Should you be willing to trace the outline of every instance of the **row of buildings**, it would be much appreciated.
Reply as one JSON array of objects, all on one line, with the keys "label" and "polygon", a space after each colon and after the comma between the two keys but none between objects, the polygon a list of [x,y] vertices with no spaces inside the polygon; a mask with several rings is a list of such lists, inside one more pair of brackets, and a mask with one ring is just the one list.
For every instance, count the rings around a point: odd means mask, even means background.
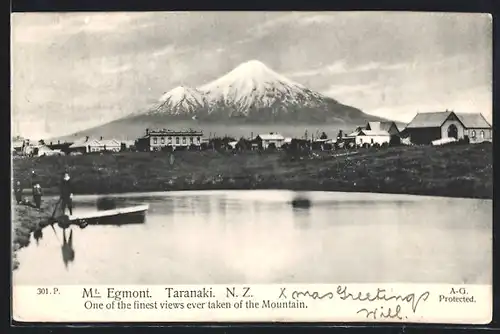
[{"label": "row of buildings", "polygon": [[355,131],[341,138],[347,142],[352,141],[357,146],[380,144],[395,142],[401,142],[405,144],[423,145],[430,144],[437,145],[448,142],[464,140],[470,143],[478,143],[488,141],[492,142],[493,134],[492,127],[481,113],[458,113],[446,110],[442,112],[418,113],[404,129],[400,130],[394,122],[369,122],[363,127],[356,128]]},{"label": "row of buildings", "polygon": [[[418,113],[404,129],[400,130],[394,121],[380,122],[369,122],[363,126],[357,127],[354,131],[344,134],[341,130],[335,139],[320,138],[308,140],[312,144],[316,143],[320,147],[333,145],[340,142],[354,146],[370,146],[396,143],[421,145],[426,144],[439,144],[440,142],[464,140],[470,143],[477,143],[487,141],[492,141],[493,132],[491,126],[481,113],[458,113],[446,110],[442,112]],[[153,151],[168,147],[175,149],[193,146],[198,148],[209,141],[203,137],[203,132],[193,130],[181,131],[176,131],[164,129],[154,130],[147,129],[145,135],[136,141],[137,149],[143,151]],[[292,142],[293,138],[284,136],[278,133],[258,134],[248,140],[252,148],[267,149],[271,147],[280,148]],[[233,141],[228,143],[231,148],[235,148],[239,141]]]},{"label": "row of buildings", "polygon": [[78,139],[74,141],[65,141],[49,142],[47,143],[42,140],[36,142],[32,142],[28,139],[22,139],[13,141],[12,146],[12,153],[16,155],[31,156],[47,156],[54,155],[77,154],[100,152],[119,152],[127,149],[135,143],[132,141],[122,141],[115,139],[91,138],[87,136],[86,137]]},{"label": "row of buildings", "polygon": [[[144,136],[136,140],[136,149],[140,151],[157,151],[167,147],[172,149],[199,148],[210,145],[210,140],[206,138],[203,138],[203,132],[194,130],[174,131],[176,130],[160,129],[154,130],[146,129],[146,132]],[[278,133],[270,133],[266,134],[260,134],[247,140],[250,149],[267,149],[271,147],[279,148],[293,139],[291,138],[286,138],[282,135]],[[229,148],[236,149],[239,142],[240,141],[232,140],[224,144]]]},{"label": "row of buildings", "polygon": [[[325,137],[307,140],[285,137],[278,133],[261,134],[246,140],[247,148],[252,149],[259,149],[280,148],[295,141],[307,142],[311,146],[316,146],[322,149],[332,147],[339,143],[355,146],[370,146],[397,143],[423,145],[464,139],[468,142],[473,143],[492,141],[493,132],[491,126],[481,113],[458,113],[446,110],[442,112],[418,113],[408,125],[401,131],[393,121],[381,122],[369,122],[362,126],[357,127],[354,131],[344,134],[341,130],[336,138],[329,139]],[[173,150],[191,148],[198,149],[209,146],[209,140],[203,137],[203,132],[191,129],[179,131],[164,129],[151,130],[147,128],[145,135],[134,141],[122,141],[115,139],[91,138],[85,137],[72,142],[45,143],[41,141],[36,144],[25,141],[13,142],[13,153],[17,152],[26,155],[82,154],[107,151],[108,152],[117,152],[127,150],[132,147],[138,151],[156,151],[168,148]],[[238,147],[240,141],[230,141],[224,144],[224,147],[234,149]]]}]

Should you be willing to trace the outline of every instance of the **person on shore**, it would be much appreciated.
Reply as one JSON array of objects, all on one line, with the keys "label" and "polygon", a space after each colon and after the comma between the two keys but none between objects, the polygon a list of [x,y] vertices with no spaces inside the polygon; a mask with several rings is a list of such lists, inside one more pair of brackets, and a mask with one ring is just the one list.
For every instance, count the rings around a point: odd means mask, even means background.
[{"label": "person on shore", "polygon": [[40,209],[41,207],[42,189],[39,183],[36,183],[33,187],[33,196],[35,205],[37,209]]},{"label": "person on shore", "polygon": [[14,186],[15,197],[17,202],[17,204],[21,204],[23,202],[22,193],[22,189],[21,182],[18,180],[17,180]]},{"label": "person on shore", "polygon": [[68,172],[65,172],[63,176],[63,177],[60,188],[60,193],[61,205],[62,213],[64,216],[67,207],[69,211],[70,215],[72,215],[72,211],[73,207],[72,202],[72,197],[73,197],[71,185],[71,180],[70,176]]},{"label": "person on shore", "polygon": [[32,192],[33,202],[36,203],[35,194],[35,186],[40,183],[39,182],[38,177],[34,170],[32,170],[31,175],[31,186]]}]

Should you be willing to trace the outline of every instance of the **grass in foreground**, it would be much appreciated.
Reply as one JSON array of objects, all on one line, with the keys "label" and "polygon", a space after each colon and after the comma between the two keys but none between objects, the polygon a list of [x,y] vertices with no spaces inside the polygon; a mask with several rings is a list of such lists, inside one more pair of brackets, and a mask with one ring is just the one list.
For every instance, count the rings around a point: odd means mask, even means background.
[{"label": "grass in foreground", "polygon": [[149,152],[36,158],[14,160],[14,177],[28,181],[30,171],[35,170],[40,178],[42,186],[45,190],[57,189],[61,174],[66,167],[71,171],[76,194],[96,194],[147,191],[226,189],[279,189],[397,193],[474,198],[492,198],[492,144],[456,145],[437,147],[427,146],[360,149],[355,154],[333,157],[340,152],[319,152],[317,157],[307,157],[293,159],[285,152],[268,153],[248,152],[239,153],[206,151],[196,152],[174,152],[174,164],[170,164],[170,152]]}]

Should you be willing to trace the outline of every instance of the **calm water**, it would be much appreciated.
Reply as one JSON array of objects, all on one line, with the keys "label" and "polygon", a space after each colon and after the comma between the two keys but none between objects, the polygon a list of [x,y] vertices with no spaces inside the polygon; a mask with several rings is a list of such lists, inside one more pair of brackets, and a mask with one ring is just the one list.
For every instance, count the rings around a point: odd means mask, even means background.
[{"label": "calm water", "polygon": [[[313,201],[310,209],[295,209],[288,203],[297,194],[286,191],[199,191],[119,195],[114,197],[118,206],[150,203],[145,224],[121,226],[89,226],[84,229],[72,227],[63,232],[59,227],[44,229],[42,238],[19,252],[20,268],[14,272],[14,284],[154,284],[269,283],[397,282],[470,283],[487,284],[491,282],[492,244],[492,200],[453,199],[400,195],[313,192],[305,194]],[[77,211],[96,210],[97,196],[76,196]],[[61,248],[71,231],[74,257],[66,267]]]}]

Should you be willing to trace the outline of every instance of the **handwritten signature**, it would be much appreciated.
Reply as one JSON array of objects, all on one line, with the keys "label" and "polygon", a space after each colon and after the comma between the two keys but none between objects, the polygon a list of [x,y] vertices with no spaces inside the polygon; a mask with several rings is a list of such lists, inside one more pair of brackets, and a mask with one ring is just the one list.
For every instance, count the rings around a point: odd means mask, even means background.
[{"label": "handwritten signature", "polygon": [[[384,302],[395,301],[401,303],[411,304],[411,311],[415,314],[420,303],[428,299],[430,295],[430,291],[425,291],[419,295],[415,293],[403,294],[391,294],[385,289],[377,288],[376,292],[349,292],[347,287],[338,285],[335,293],[331,291],[324,293],[313,291],[293,291],[291,296],[293,300],[302,297],[307,297],[318,300],[327,299],[333,299],[336,295],[342,300],[348,300],[364,302],[371,302],[384,301]],[[360,309],[356,314],[364,313],[366,317],[376,319],[377,317],[382,318],[402,319],[401,312],[402,307],[398,304],[395,308],[381,307],[370,310],[366,308]]]},{"label": "handwritten signature", "polygon": [[[365,316],[367,319],[371,317],[372,319],[377,320],[377,314],[379,318],[396,319],[402,320],[403,318],[401,314],[401,306],[397,305],[395,309],[388,308],[384,310],[384,308],[383,307],[372,309],[374,310],[369,310],[365,308],[358,310],[356,314],[361,314],[359,313],[365,312]],[[406,315],[405,318],[407,318]]]}]

